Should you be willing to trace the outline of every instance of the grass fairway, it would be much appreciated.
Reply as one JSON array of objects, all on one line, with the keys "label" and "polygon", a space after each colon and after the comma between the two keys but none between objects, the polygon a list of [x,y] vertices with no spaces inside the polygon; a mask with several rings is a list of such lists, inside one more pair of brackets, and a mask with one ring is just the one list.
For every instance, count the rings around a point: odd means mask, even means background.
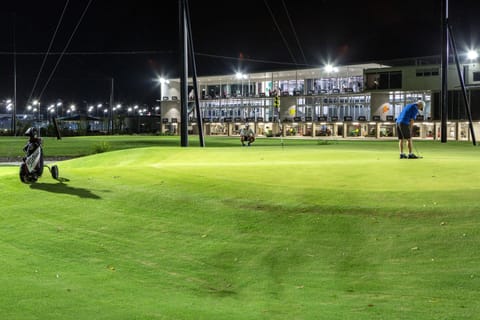
[{"label": "grass fairway", "polygon": [[[47,173],[34,185],[20,184],[17,167],[0,167],[1,208],[0,223],[0,249],[2,260],[0,267],[0,314],[3,319],[276,319],[477,319],[480,312],[480,234],[479,230],[480,156],[478,148],[466,143],[416,142],[425,159],[399,160],[396,141],[286,141],[282,149],[279,140],[259,139],[252,148],[239,147],[238,139],[207,138],[207,148],[179,148],[178,137],[151,137],[159,144],[121,150],[121,137],[112,137],[109,141],[115,151],[91,155],[57,163],[64,182],[54,181]],[[94,138],[67,138],[58,143],[81,145],[84,151],[69,150],[69,155],[86,154]],[[59,155],[55,141],[46,141],[45,153]]]}]

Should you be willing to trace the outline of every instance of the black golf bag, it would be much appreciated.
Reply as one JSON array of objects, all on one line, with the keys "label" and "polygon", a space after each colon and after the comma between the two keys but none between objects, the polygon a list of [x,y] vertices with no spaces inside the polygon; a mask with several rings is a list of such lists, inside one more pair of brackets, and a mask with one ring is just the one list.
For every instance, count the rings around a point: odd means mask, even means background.
[{"label": "black golf bag", "polygon": [[54,179],[58,179],[59,172],[58,171],[58,167],[54,165],[50,167],[44,164],[42,143],[42,139],[38,136],[38,132],[36,128],[32,127],[25,132],[25,136],[29,136],[29,140],[27,144],[23,148],[25,155],[22,160],[20,167],[19,175],[20,179],[23,183],[34,183],[41,177],[43,173],[44,167],[47,167],[51,173],[51,174]]}]

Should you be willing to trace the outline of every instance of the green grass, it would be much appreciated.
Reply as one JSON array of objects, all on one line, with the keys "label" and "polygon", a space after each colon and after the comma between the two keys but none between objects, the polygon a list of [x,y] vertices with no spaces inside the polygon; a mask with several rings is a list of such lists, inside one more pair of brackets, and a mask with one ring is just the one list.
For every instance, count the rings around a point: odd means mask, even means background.
[{"label": "green grass", "polygon": [[[191,139],[190,148],[180,148],[178,137],[86,137],[45,140],[45,153],[57,156],[76,156],[94,153],[94,144],[107,141],[113,151],[57,162],[63,183],[53,180],[47,173],[34,185],[20,184],[17,167],[0,167],[1,208],[0,225],[0,250],[2,257],[0,268],[0,313],[4,319],[372,319],[476,319],[480,311],[479,201],[479,149],[467,143],[415,141],[425,159],[399,160],[396,141],[347,141],[285,140],[283,148],[278,139],[260,139],[250,148],[240,148],[238,139],[207,137],[207,148],[199,148],[196,138]],[[0,155],[21,151],[20,139],[4,138]]]}]

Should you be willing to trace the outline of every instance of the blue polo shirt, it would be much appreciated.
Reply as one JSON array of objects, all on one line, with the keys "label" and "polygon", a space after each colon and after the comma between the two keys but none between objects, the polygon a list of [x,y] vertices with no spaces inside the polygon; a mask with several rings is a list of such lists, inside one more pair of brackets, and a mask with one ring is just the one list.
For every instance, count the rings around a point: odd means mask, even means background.
[{"label": "blue polo shirt", "polygon": [[415,120],[418,113],[418,105],[417,103],[413,103],[411,104],[407,104],[403,109],[396,121],[396,123],[410,124],[411,119]]}]

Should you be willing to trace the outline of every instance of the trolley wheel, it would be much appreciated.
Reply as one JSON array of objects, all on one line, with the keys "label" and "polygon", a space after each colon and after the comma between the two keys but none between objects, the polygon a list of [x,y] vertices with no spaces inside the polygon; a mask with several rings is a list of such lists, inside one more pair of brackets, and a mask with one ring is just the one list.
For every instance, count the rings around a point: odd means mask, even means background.
[{"label": "trolley wheel", "polygon": [[19,172],[19,177],[22,183],[28,183],[28,174],[25,162],[20,165]]},{"label": "trolley wheel", "polygon": [[53,179],[58,180],[59,176],[59,170],[57,165],[53,165],[51,168],[51,174]]}]

